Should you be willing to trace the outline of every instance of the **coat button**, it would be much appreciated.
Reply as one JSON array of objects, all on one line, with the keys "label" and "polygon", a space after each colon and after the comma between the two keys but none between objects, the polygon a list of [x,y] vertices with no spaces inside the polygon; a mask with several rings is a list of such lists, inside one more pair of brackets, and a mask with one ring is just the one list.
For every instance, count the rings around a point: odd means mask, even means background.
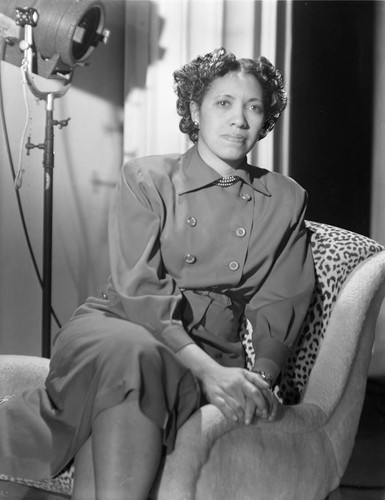
[{"label": "coat button", "polygon": [[229,264],[229,266],[230,270],[235,271],[239,269],[239,263],[236,261],[231,261]]},{"label": "coat button", "polygon": [[241,196],[242,199],[246,201],[250,201],[251,199],[251,195],[247,193],[242,193]]},{"label": "coat button", "polygon": [[188,217],[186,221],[189,226],[194,227],[197,225],[197,219],[195,217],[191,216],[192,217]]},{"label": "coat button", "polygon": [[236,230],[236,235],[239,237],[244,237],[246,234],[246,230],[243,228],[241,227]]},{"label": "coat button", "polygon": [[196,262],[196,256],[190,254],[186,254],[184,257],[185,262],[189,264],[192,264]]}]

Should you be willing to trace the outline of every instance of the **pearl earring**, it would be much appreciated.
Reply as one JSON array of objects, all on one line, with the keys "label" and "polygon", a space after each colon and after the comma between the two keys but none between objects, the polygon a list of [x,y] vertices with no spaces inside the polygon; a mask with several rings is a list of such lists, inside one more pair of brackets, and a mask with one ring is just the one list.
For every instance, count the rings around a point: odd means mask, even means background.
[{"label": "pearl earring", "polygon": [[193,123],[195,127],[195,128],[199,129],[199,122],[198,121],[194,121]]}]

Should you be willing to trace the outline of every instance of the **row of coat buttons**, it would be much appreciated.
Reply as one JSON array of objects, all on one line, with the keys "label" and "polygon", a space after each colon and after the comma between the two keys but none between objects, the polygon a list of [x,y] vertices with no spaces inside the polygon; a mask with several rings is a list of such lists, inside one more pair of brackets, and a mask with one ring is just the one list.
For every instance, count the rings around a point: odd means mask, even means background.
[{"label": "row of coat buttons", "polygon": [[[195,227],[197,225],[197,221],[196,217],[192,216],[191,216],[186,219],[187,224],[191,227]],[[247,193],[242,193],[241,196],[242,199],[246,201],[250,201],[252,196]],[[237,231],[237,235],[239,236],[238,231],[239,231],[243,230],[241,228]],[[241,235],[244,236],[245,233]]]},{"label": "row of coat buttons", "polygon": [[[194,264],[197,259],[195,255],[190,254],[186,254],[184,257],[185,262],[189,264]],[[231,261],[228,265],[229,269],[233,271],[237,271],[241,265],[236,261]],[[197,224],[197,219],[193,216],[191,216],[186,219],[187,224],[191,227],[195,227]],[[244,237],[246,234],[246,230],[241,227],[236,230],[236,235],[239,237]],[[249,201],[253,198],[247,193],[242,193],[241,198],[246,201]]]},{"label": "row of coat buttons", "polygon": [[[187,224],[192,227],[195,227],[197,224],[197,220],[195,217],[191,216],[186,219]],[[236,230],[236,235],[239,237],[244,237],[246,234],[246,230],[243,228],[241,227]]]},{"label": "row of coat buttons", "polygon": [[[184,257],[185,262],[189,264],[193,264],[195,263],[197,259],[195,255],[190,254],[186,254]],[[240,266],[238,262],[236,261],[231,261],[228,265],[229,269],[233,271],[237,271],[238,270]]]}]

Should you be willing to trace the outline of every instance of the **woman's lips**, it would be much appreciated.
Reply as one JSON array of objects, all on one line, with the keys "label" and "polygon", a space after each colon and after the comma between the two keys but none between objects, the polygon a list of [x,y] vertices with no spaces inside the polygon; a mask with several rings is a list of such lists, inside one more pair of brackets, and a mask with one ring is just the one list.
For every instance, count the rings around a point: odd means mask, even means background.
[{"label": "woman's lips", "polygon": [[241,144],[242,144],[246,142],[246,137],[243,135],[236,135],[230,134],[226,134],[222,136],[224,139],[230,142]]}]

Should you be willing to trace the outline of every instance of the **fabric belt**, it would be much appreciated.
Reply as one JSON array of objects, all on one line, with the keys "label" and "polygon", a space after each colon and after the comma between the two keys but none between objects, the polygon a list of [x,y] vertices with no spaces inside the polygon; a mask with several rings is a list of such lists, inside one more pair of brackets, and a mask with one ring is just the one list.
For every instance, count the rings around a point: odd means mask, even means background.
[{"label": "fabric belt", "polygon": [[227,366],[244,366],[244,352],[239,335],[239,329],[240,321],[244,311],[244,304],[233,300],[225,294],[206,290],[183,290],[185,301],[183,313],[184,325],[187,331],[198,345],[219,362]]}]

